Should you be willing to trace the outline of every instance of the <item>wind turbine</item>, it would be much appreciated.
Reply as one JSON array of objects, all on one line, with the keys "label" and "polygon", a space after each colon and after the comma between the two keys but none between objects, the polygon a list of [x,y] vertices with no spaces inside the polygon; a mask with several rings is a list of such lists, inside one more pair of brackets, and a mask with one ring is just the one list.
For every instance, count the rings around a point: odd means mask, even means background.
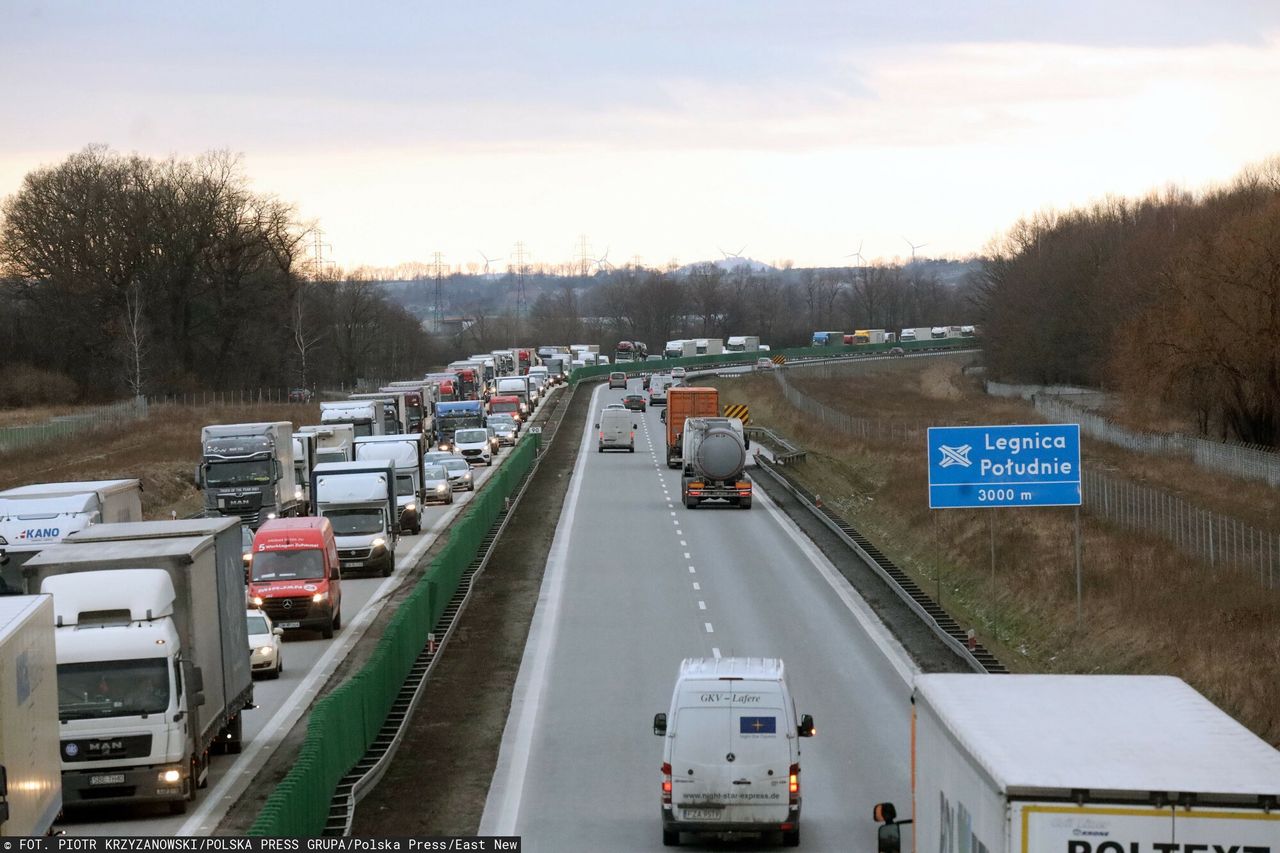
[{"label": "wind turbine", "polygon": [[611,271],[616,268],[612,263],[608,261],[609,247],[607,246],[605,251],[601,257],[593,259],[596,266],[597,272],[607,270]]},{"label": "wind turbine", "polygon": [[860,240],[857,250],[853,253],[846,255],[845,258],[856,258],[859,263],[859,266],[865,266],[865,259],[861,253],[864,241]]},{"label": "wind turbine", "polygon": [[483,275],[488,276],[490,275],[490,264],[494,261],[500,259],[497,257],[489,258],[483,251],[477,250],[485,262]]},{"label": "wind turbine", "polygon": [[911,263],[915,264],[915,256],[916,250],[928,245],[928,243],[914,244],[909,239],[904,236],[903,239],[911,248]]},{"label": "wind turbine", "polygon": [[729,261],[727,260],[735,259],[742,260],[742,255],[746,248],[745,244],[736,252],[726,252],[722,249],[718,249],[724,256],[724,260]]}]

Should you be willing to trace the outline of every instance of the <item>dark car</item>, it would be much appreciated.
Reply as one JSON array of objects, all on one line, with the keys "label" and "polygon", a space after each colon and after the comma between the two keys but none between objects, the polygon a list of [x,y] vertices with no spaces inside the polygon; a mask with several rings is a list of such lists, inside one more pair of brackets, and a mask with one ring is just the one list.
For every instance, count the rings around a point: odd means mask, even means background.
[{"label": "dark car", "polygon": [[623,399],[623,404],[626,409],[630,410],[643,412],[646,411],[647,403],[646,399],[643,395],[637,394],[628,394]]},{"label": "dark car", "polygon": [[310,402],[314,396],[310,389],[302,388],[293,388],[289,390],[288,397],[289,402],[299,402],[303,403]]}]

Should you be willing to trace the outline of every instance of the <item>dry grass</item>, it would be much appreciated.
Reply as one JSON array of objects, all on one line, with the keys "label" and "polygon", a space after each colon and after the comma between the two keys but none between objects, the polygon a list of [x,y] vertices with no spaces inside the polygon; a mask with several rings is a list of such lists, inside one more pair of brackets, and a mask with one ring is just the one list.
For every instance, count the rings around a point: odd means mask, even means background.
[{"label": "dry grass", "polygon": [[200,428],[209,424],[284,420],[299,425],[319,422],[318,404],[275,405],[231,406],[152,406],[150,418],[75,436],[68,445],[48,444],[0,455],[0,488],[43,482],[129,478],[141,478],[143,485],[143,511],[146,518],[165,518],[175,511],[181,517],[198,511],[202,500],[192,481],[200,453]]},{"label": "dry grass", "polygon": [[73,414],[80,408],[71,404],[54,406],[34,406],[0,409],[0,427],[24,426],[29,425],[42,424],[54,417]]},{"label": "dry grass", "polygon": [[[750,403],[753,422],[775,427],[808,450],[808,459],[791,470],[829,506],[842,513],[934,595],[941,585],[941,601],[963,626],[972,626],[1010,668],[1023,671],[1172,673],[1183,678],[1273,744],[1280,744],[1280,595],[1263,591],[1251,577],[1212,571],[1163,543],[1084,516],[1084,629],[1076,629],[1072,509],[929,512],[922,440],[902,443],[860,441],[814,425],[788,405],[770,378],[718,380],[724,400]],[[931,365],[922,371],[897,369],[839,380],[805,380],[793,373],[793,384],[830,405],[858,414],[934,424],[1036,422],[1032,408],[1020,402],[986,397],[955,365]],[[1253,491],[1249,484],[1219,482],[1187,462],[1162,461],[1086,444],[1086,459],[1099,459],[1134,479],[1186,481],[1189,498],[1233,512],[1247,502],[1232,491]],[[993,521],[996,552],[994,580],[990,553]]]}]

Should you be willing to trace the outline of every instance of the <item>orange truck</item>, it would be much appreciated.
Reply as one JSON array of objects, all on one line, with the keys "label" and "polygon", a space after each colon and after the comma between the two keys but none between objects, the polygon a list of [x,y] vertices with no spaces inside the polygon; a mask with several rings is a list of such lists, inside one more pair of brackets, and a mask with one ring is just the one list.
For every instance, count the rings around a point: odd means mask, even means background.
[{"label": "orange truck", "polygon": [[682,433],[685,420],[690,417],[716,417],[720,415],[719,407],[718,390],[710,387],[691,387],[682,386],[668,388],[667,408],[664,414],[666,421],[666,433],[667,463],[669,468],[680,468],[682,460]]}]

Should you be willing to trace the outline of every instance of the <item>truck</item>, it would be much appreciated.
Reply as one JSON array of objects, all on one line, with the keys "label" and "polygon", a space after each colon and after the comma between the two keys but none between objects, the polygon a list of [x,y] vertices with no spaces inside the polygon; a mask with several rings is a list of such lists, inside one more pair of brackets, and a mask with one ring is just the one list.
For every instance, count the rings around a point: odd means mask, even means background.
[{"label": "truck", "polygon": [[862,329],[856,331],[851,335],[845,335],[844,344],[846,345],[883,344],[887,342],[887,333],[881,329]]},{"label": "truck", "polygon": [[724,500],[733,506],[749,509],[752,503],[752,484],[744,472],[749,444],[744,434],[741,420],[737,418],[711,417],[687,417],[684,424],[682,440],[682,495],[685,507],[689,509],[697,508],[704,500]]},{"label": "truck", "polygon": [[299,501],[299,514],[309,514],[310,500],[310,473],[317,461],[317,435],[312,432],[300,431],[292,434],[295,490]]},{"label": "truck", "polygon": [[43,593],[52,594],[55,611],[63,794],[65,806],[165,801],[174,813],[182,813],[208,779],[210,754],[215,750],[236,754],[242,749],[242,712],[253,706],[253,683],[248,650],[240,524],[234,518],[208,518],[183,521],[140,522],[96,526],[40,553],[28,563]]},{"label": "truck", "polygon": [[811,347],[832,346],[842,346],[844,341],[844,331],[815,331],[812,336],[811,343]]},{"label": "truck", "polygon": [[42,548],[59,542],[71,534],[92,524],[142,520],[141,498],[142,486],[139,479],[117,479],[113,480],[33,484],[0,491],[0,594],[33,593],[37,590],[27,588],[21,574],[21,566]]},{"label": "truck", "polygon": [[320,401],[321,425],[349,424],[353,427],[355,437],[385,434],[385,421],[379,404],[369,400],[346,400],[342,401]]},{"label": "truck", "polygon": [[730,336],[727,340],[725,348],[725,352],[758,352],[760,342],[758,336]]},{"label": "truck", "polygon": [[395,550],[400,531],[395,482],[396,472],[394,464],[387,459],[343,463],[325,463],[317,466],[313,472],[311,493],[314,497],[316,514],[331,521],[342,571],[373,570],[385,577],[391,575],[395,565]]},{"label": "truck", "polygon": [[901,821],[892,802],[874,806],[880,853],[897,853],[902,847],[902,825],[912,824],[914,849],[926,853],[963,851],[1025,851],[1029,853],[1188,853],[1192,851],[1252,853],[1280,850],[1280,754],[1181,680],[1170,676],[929,674],[916,677],[911,708],[912,737],[901,749],[910,756],[914,815]]},{"label": "truck", "polygon": [[54,607],[50,595],[8,596],[0,598],[0,837],[48,835],[62,808],[58,702],[58,679],[54,637]]},{"label": "truck", "polygon": [[521,417],[527,419],[532,413],[534,402],[527,376],[500,377],[495,390],[495,395],[506,397],[511,396],[517,397],[520,401],[520,411]]},{"label": "truck", "polygon": [[432,401],[429,387],[421,380],[391,382],[379,391],[403,394],[406,415],[404,432],[430,434],[430,419],[431,405]]},{"label": "truck", "polygon": [[238,516],[253,530],[266,518],[296,515],[299,509],[300,495],[294,476],[292,424],[285,422],[208,425],[201,430],[202,458],[196,472],[196,483],[203,491],[205,513]]},{"label": "truck", "polygon": [[408,416],[403,391],[380,392],[357,393],[349,395],[348,399],[357,401],[368,400],[380,405],[383,419],[383,434],[389,435],[403,433],[407,430]]},{"label": "truck", "polygon": [[667,464],[669,468],[680,468],[682,459],[682,437],[685,420],[690,417],[716,417],[720,415],[717,389],[709,387],[683,386],[670,388],[667,393],[666,424],[666,440]]},{"label": "truck", "polygon": [[356,461],[391,461],[395,468],[395,488],[400,530],[409,530],[416,535],[421,533],[422,513],[425,497],[423,467],[423,458],[426,448],[424,438],[421,434],[403,434],[392,436],[367,437],[355,440]]},{"label": "truck", "polygon": [[[315,464],[339,461],[353,461],[355,433],[353,424],[330,424],[328,425],[309,425],[298,427],[299,431],[313,433],[316,437]],[[308,496],[309,494],[309,474],[308,476]]]},{"label": "truck", "polygon": [[454,434],[458,429],[473,428],[481,428],[486,425],[481,401],[473,400],[441,404],[437,410],[438,447],[451,450]]}]

